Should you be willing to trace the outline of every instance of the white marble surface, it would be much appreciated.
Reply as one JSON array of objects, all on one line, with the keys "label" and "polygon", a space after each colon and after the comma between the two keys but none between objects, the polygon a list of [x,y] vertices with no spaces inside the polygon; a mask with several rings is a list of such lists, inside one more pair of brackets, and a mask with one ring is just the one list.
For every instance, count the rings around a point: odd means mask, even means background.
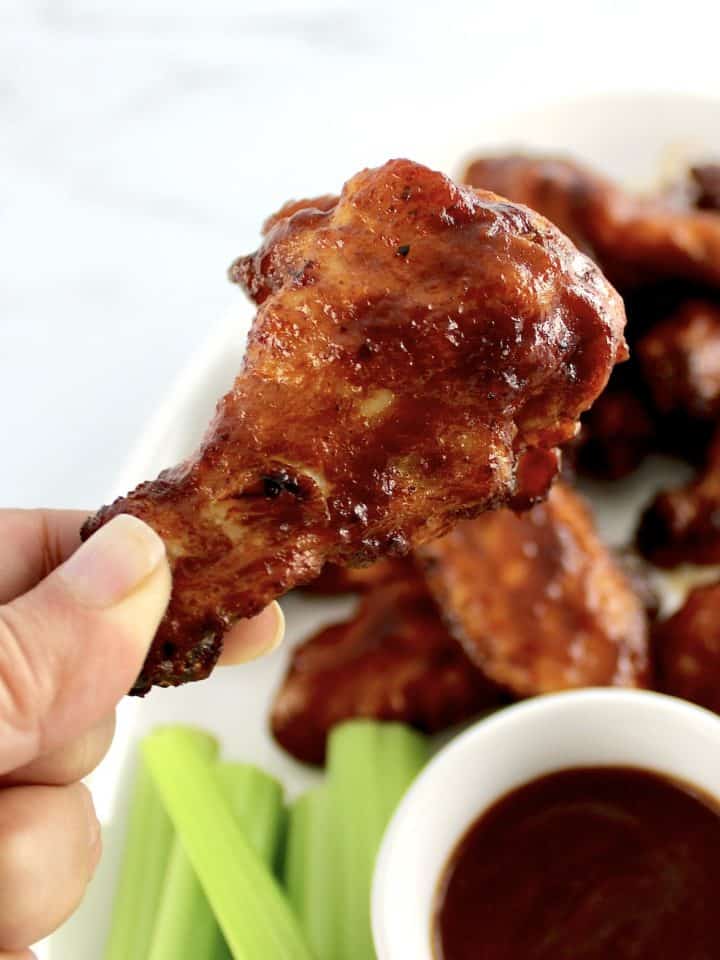
[{"label": "white marble surface", "polygon": [[382,3],[352,0],[203,0],[0,0],[0,505],[93,506],[103,499],[139,432],[172,381],[237,294],[223,279],[231,258],[254,247],[261,219],[288,196],[332,190],[354,169],[401,153],[446,166],[472,144],[486,117],[494,112],[594,91],[661,88],[718,93],[717,15],[706,2],[687,2],[663,15],[657,3],[496,2],[492,0]]}]

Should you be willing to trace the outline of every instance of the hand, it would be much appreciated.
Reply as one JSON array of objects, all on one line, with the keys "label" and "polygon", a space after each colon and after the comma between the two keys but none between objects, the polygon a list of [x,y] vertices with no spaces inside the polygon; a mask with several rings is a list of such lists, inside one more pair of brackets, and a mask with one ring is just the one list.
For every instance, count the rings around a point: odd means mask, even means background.
[{"label": "hand", "polygon": [[[118,516],[81,546],[78,532],[85,515],[71,511],[0,511],[0,960],[26,960],[32,956],[26,948],[58,927],[78,905],[101,854],[100,829],[88,789],[78,781],[98,765],[110,745],[114,727],[114,707],[132,685],[168,602],[172,582],[162,540],[136,517]],[[253,620],[241,622],[226,638],[223,662],[238,662],[265,653],[281,642],[284,624],[280,608],[274,603]]]}]

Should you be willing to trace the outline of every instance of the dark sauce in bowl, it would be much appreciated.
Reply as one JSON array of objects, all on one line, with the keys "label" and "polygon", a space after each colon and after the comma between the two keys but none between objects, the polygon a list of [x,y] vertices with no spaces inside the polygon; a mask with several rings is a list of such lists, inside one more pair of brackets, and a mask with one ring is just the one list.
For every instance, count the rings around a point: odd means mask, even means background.
[{"label": "dark sauce in bowl", "polygon": [[720,805],[690,787],[655,774],[628,767],[566,769],[534,781],[504,796],[475,822],[457,847],[447,867],[439,889],[433,934],[437,960],[715,960],[720,957]]}]

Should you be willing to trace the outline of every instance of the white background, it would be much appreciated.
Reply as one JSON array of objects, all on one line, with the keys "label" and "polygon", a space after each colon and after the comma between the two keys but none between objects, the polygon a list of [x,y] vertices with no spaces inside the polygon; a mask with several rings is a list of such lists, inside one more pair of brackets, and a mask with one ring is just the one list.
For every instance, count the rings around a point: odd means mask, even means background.
[{"label": "white background", "polygon": [[401,2],[248,0],[0,0],[0,505],[95,506],[105,498],[129,450],[173,380],[239,293],[225,282],[225,268],[235,256],[255,248],[260,222],[287,197],[334,191],[356,169],[403,153],[431,163],[471,148],[486,118],[495,113],[592,92],[657,89],[720,93],[717,3],[634,2]]}]

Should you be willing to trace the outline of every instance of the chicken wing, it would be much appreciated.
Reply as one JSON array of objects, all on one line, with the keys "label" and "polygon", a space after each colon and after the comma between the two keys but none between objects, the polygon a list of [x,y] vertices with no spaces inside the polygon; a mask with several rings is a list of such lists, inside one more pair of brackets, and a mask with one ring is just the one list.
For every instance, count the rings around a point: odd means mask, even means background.
[{"label": "chicken wing", "polygon": [[173,574],[172,600],[133,692],[144,693],[151,684],[171,685],[207,676],[219,655],[222,635],[236,619],[253,615],[290,588],[318,576],[323,563],[362,564],[384,555],[404,555],[412,544],[444,533],[456,521],[508,501],[518,493],[518,464],[572,437],[578,417],[604,388],[614,363],[625,356],[623,303],[598,269],[543,217],[489,193],[456,186],[447,177],[404,159],[353,176],[338,198],[294,202],[270,220],[261,249],[233,264],[230,277],[243,286],[258,306],[242,369],[195,455],[102,510],[83,528],[86,537],[117,513],[129,512],[150,523],[165,540]]},{"label": "chicken wing", "polygon": [[644,513],[637,532],[637,543],[642,554],[653,563],[662,567],[673,567],[682,563],[701,564],[719,564],[720,558],[720,429],[710,446],[705,469],[689,485],[659,493]]},{"label": "chicken wing", "polygon": [[657,444],[657,431],[652,412],[640,393],[613,378],[607,390],[601,395],[583,420],[581,432],[575,445],[574,456],[579,473],[606,480],[618,480],[634,471]]},{"label": "chicken wing", "polygon": [[512,154],[477,158],[466,171],[467,182],[496,190],[547,215],[596,260],[624,294],[629,323],[626,335],[637,360],[616,371],[606,392],[585,419],[578,457],[579,469],[601,477],[618,478],[631,471],[653,449],[699,462],[710,438],[701,421],[712,411],[716,358],[715,303],[720,282],[720,215],[714,201],[720,167],[709,165],[692,168],[693,185],[652,196],[632,195],[579,163],[562,158]]},{"label": "chicken wing", "polygon": [[304,586],[304,591],[326,596],[347,593],[365,593],[397,579],[404,579],[415,569],[412,561],[405,557],[387,557],[363,567],[344,567],[330,563],[325,565],[317,578]]},{"label": "chicken wing", "polygon": [[660,278],[679,277],[718,286],[720,282],[720,218],[714,210],[680,209],[663,196],[647,197],[631,194],[583,165],[561,157],[510,154],[477,158],[467,168],[463,180],[476,187],[492,190],[541,212],[572,238],[577,245],[600,265],[611,280],[621,286],[645,283]]},{"label": "chicken wing", "polygon": [[704,300],[689,300],[640,339],[636,348],[644,379],[651,391],[656,408],[663,414],[680,413],[700,420],[715,420],[720,414],[720,305]]},{"label": "chicken wing", "polygon": [[660,688],[665,692],[688,700],[720,713],[720,582],[697,588],[690,593],[683,607],[671,617],[656,626],[653,637],[655,654],[657,658]]},{"label": "chicken wing", "polygon": [[502,702],[502,694],[478,671],[446,629],[421,578],[417,573],[377,588],[363,597],[356,615],[347,621],[327,627],[295,650],[289,671],[276,697],[271,716],[271,727],[276,740],[296,758],[306,763],[321,764],[324,760],[327,735],[335,724],[356,717],[403,722],[427,733],[435,733]]},{"label": "chicken wing", "polygon": [[521,517],[506,509],[460,524],[444,538],[422,546],[418,554],[426,563],[425,577],[448,624],[469,656],[492,681],[520,697],[570,688],[596,685],[645,686],[649,679],[647,618],[642,599],[636,594],[621,567],[598,537],[592,517],[584,501],[566,485],[557,483],[547,501]]}]

